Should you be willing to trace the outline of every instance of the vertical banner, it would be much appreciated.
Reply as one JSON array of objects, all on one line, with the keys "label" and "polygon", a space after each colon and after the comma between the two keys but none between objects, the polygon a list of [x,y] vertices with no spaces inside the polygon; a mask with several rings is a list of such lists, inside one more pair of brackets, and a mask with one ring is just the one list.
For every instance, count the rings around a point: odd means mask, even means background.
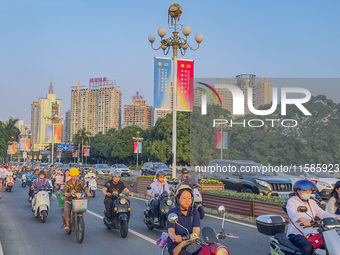
[{"label": "vertical banner", "polygon": [[57,158],[61,158],[62,156],[62,152],[57,152]]},{"label": "vertical banner", "polygon": [[48,160],[50,158],[50,154],[46,154]]},{"label": "vertical banner", "polygon": [[45,139],[45,143],[52,143],[52,134],[53,128],[52,124],[46,124]]},{"label": "vertical banner", "polygon": [[32,156],[29,156],[29,159],[32,160]]},{"label": "vertical banner", "polygon": [[86,148],[84,148],[84,156],[90,156],[90,149]]},{"label": "vertical banner", "polygon": [[19,150],[21,151],[25,150],[25,146],[26,140],[23,138],[22,137],[19,141]]},{"label": "vertical banner", "polygon": [[33,158],[35,161],[37,159],[37,155],[34,155]]},{"label": "vertical banner", "polygon": [[42,155],[39,155],[39,160],[43,159],[42,158]]},{"label": "vertical banner", "polygon": [[142,153],[142,142],[134,142],[134,153]]},{"label": "vertical banner", "polygon": [[31,139],[26,139],[26,150],[29,151],[31,150]]},{"label": "vertical banner", "polygon": [[155,56],[154,61],[154,108],[161,109],[165,109],[170,110],[171,108],[171,88],[170,84],[171,80],[171,59],[167,58],[156,58]]},{"label": "vertical banner", "polygon": [[72,157],[78,157],[78,151],[73,151],[72,153]]},{"label": "vertical banner", "polygon": [[193,89],[194,67],[194,61],[192,60],[178,60],[177,63],[177,111],[193,111],[193,93],[194,93]]},{"label": "vertical banner", "polygon": [[63,124],[55,124],[54,129],[54,135],[55,141],[53,142],[57,143],[61,143],[62,126],[62,125]]},{"label": "vertical banner", "polygon": [[216,132],[216,148],[219,149],[221,148],[222,142],[221,136],[221,132]]},{"label": "vertical banner", "polygon": [[222,139],[221,132],[216,132],[216,147],[217,149],[221,149],[222,144],[223,145],[223,149],[228,149],[228,134],[227,132],[223,132],[223,137]]}]

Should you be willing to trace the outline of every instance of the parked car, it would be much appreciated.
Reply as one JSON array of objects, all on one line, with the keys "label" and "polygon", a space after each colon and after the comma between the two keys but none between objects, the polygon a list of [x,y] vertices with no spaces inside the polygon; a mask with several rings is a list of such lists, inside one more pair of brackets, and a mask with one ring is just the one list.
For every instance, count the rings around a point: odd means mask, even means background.
[{"label": "parked car", "polygon": [[166,176],[170,176],[172,175],[172,171],[166,164],[159,162],[147,162],[145,163],[144,163],[141,169],[142,173],[142,175],[155,175],[158,170],[162,170],[168,175]]},{"label": "parked car", "polygon": [[111,170],[108,166],[107,164],[95,164],[93,167],[93,171],[97,173],[98,174],[100,174],[109,175]]},{"label": "parked car", "polygon": [[90,170],[91,168],[92,167],[88,164],[82,164],[83,169],[86,171]]},{"label": "parked car", "polygon": [[292,183],[289,179],[277,177],[271,172],[264,170],[263,165],[252,161],[228,160],[214,160],[209,163],[208,168],[209,172],[206,173],[206,176],[220,181],[225,185],[225,189],[232,190],[239,192],[252,193],[259,194],[265,196],[277,196],[283,198],[287,198],[291,195],[293,195],[293,187]]},{"label": "parked car", "polygon": [[332,191],[335,185],[335,183],[339,180],[336,178],[334,178],[327,173],[322,171],[321,172],[321,168],[319,172],[315,171],[316,172],[308,171],[307,174],[307,178],[310,176],[318,178],[317,187],[321,198],[325,199],[329,199],[331,191]]},{"label": "parked car", "polygon": [[121,172],[122,177],[123,176],[125,175],[127,176],[131,176],[131,171],[126,165],[122,164],[114,164],[113,166],[112,164],[111,170],[112,168],[111,172],[115,170],[119,170],[117,171]]}]

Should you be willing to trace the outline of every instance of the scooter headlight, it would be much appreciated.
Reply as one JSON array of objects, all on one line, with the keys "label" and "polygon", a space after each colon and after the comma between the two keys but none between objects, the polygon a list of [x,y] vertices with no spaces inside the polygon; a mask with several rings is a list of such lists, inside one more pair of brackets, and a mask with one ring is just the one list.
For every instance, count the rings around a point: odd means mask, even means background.
[{"label": "scooter headlight", "polygon": [[229,255],[229,254],[228,250],[224,247],[221,247],[217,249],[216,255]]},{"label": "scooter headlight", "polygon": [[46,198],[48,193],[46,192],[41,192],[40,195],[40,197],[45,198]]},{"label": "scooter headlight", "polygon": [[171,200],[167,200],[166,203],[168,206],[171,206],[173,202]]},{"label": "scooter headlight", "polygon": [[124,198],[121,198],[120,200],[120,204],[125,205],[127,202],[128,201]]}]

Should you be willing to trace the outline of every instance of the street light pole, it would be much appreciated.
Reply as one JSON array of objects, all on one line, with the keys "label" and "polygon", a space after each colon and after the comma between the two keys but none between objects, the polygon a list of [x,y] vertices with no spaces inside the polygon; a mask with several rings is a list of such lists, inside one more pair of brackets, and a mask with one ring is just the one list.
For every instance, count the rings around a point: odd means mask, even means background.
[{"label": "street light pole", "polygon": [[148,39],[151,44],[152,49],[157,50],[162,49],[164,54],[167,55],[171,46],[173,49],[173,101],[172,112],[173,116],[172,137],[172,177],[175,178],[176,176],[176,167],[177,127],[177,77],[177,61],[178,49],[180,49],[181,54],[184,56],[188,47],[192,50],[197,50],[203,40],[203,34],[196,34],[195,39],[198,44],[197,48],[192,48],[187,41],[188,37],[191,32],[191,28],[188,26],[183,27],[182,31],[185,37],[186,38],[182,38],[178,36],[177,23],[182,13],[182,7],[178,4],[174,4],[169,7],[168,14],[169,12],[169,19],[171,16],[171,26],[174,19],[175,23],[174,27],[170,27],[170,18],[169,21],[169,28],[173,28],[175,30],[171,33],[174,35],[166,39],[162,39],[166,34],[166,29],[162,27],[158,29],[158,34],[161,39],[161,45],[157,48],[153,48],[153,43],[156,39],[154,35],[149,35]]}]

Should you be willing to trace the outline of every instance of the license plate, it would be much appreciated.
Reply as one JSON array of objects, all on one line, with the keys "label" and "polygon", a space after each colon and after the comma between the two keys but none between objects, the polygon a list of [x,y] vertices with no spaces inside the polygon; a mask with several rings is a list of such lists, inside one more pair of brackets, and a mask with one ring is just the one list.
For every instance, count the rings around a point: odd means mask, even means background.
[{"label": "license plate", "polygon": [[289,196],[289,194],[279,194],[279,198],[288,198]]}]

